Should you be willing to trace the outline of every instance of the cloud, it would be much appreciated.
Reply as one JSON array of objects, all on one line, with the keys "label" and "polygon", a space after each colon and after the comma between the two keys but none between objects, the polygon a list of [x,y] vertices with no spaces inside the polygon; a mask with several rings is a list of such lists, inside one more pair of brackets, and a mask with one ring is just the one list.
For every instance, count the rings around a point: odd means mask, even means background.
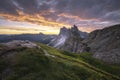
[{"label": "cloud", "polygon": [[[13,34],[17,32],[18,31],[17,35],[18,34],[25,33],[40,33],[41,32],[47,34],[49,33],[54,34],[58,34],[58,32],[59,32],[57,28],[53,27],[39,25],[26,22],[22,22],[14,21],[0,19],[0,34],[4,33],[7,34],[11,34],[12,33]],[[8,32],[10,33],[6,33],[6,31]],[[11,32],[14,31],[13,33]]]},{"label": "cloud", "polygon": [[[33,23],[39,25],[54,27],[58,27],[58,29],[64,25],[69,27],[70,25],[77,24],[77,25],[81,27],[79,28],[85,31],[85,27],[86,28],[90,28],[89,29],[89,31],[111,25],[120,23],[120,4],[119,6],[120,0],[30,0],[0,0],[0,16],[4,17],[7,19],[15,21],[15,20],[23,22],[28,22]],[[87,32],[88,30],[86,29],[86,30]]]},{"label": "cloud", "polygon": [[115,22],[116,20],[116,22],[120,22],[120,10],[116,10],[118,11],[114,11],[106,13],[101,19],[103,20],[107,20]]},{"label": "cloud", "polygon": [[13,14],[17,14],[16,9],[16,8],[13,4],[12,5],[10,0],[9,0],[0,0],[0,13],[6,13]]}]

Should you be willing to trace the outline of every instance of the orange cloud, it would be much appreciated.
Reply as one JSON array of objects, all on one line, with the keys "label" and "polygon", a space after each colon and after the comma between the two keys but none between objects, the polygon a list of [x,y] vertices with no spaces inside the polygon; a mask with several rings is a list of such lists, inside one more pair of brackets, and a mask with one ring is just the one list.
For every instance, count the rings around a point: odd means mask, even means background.
[{"label": "orange cloud", "polygon": [[56,22],[46,20],[46,19],[39,14],[36,14],[32,15],[26,14],[20,11],[17,11],[18,13],[17,17],[16,15],[2,14],[0,14],[0,16],[4,17],[9,20],[15,21],[28,22],[40,25],[47,26],[56,27],[69,26],[69,25],[64,24]]},{"label": "orange cloud", "polygon": [[[50,21],[46,20],[43,16],[40,15],[42,14],[34,14],[32,15],[24,13],[22,11],[18,11],[17,9],[18,15],[3,14],[1,12],[0,15],[1,16],[8,20],[15,21],[24,22],[28,22],[34,24],[41,25],[39,26],[33,26],[33,28],[27,28],[26,30],[24,26],[25,31],[24,29],[23,31],[23,28],[19,28],[19,31],[17,27],[17,29],[15,29],[11,27],[9,27],[9,30],[7,27],[6,31],[4,30],[6,29],[1,29],[0,27],[0,33],[4,33],[4,32],[8,31],[6,32],[13,33],[11,32],[16,33],[17,33],[17,30],[19,34],[24,33],[39,33],[41,30],[40,26],[41,27],[47,29],[44,31],[42,31],[43,33],[48,34],[57,34],[59,33],[59,29],[64,26],[68,28],[72,27],[71,26],[66,24],[63,22],[64,23],[59,23],[54,21]],[[77,20],[81,20],[84,21],[84,20],[86,21],[87,19],[83,19],[77,16],[69,15],[71,14],[66,14],[63,13],[58,15],[59,17],[64,16],[62,17],[72,18]],[[92,28],[87,28],[87,29],[83,27],[79,27],[80,30],[83,31],[89,32],[95,30]],[[10,32],[10,29],[12,29],[12,31]],[[95,18],[94,20],[96,20]]]},{"label": "orange cloud", "polygon": [[70,14],[64,13],[62,13],[57,16],[62,17],[64,17],[74,19],[81,21],[86,21],[91,20],[98,21],[98,19],[92,18],[93,19],[88,19],[80,18],[79,16],[75,16]]}]

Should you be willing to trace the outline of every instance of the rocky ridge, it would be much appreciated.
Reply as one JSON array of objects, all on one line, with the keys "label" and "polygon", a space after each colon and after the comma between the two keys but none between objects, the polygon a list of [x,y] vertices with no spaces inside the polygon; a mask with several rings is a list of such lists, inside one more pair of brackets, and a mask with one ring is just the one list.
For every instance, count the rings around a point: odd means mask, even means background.
[{"label": "rocky ridge", "polygon": [[79,53],[84,52],[88,52],[92,53],[93,57],[101,60],[110,64],[119,64],[120,62],[120,25],[116,25],[105,28],[100,30],[96,30],[90,33],[89,33],[88,37],[84,39],[84,38],[81,37],[80,32],[77,27],[77,26],[74,25],[73,27],[69,29],[65,28],[66,27],[61,28],[60,33],[56,38],[51,41],[49,45],[55,47],[55,48],[71,52]]},{"label": "rocky ridge", "polygon": [[59,35],[48,44],[49,45],[54,47],[58,49],[65,50],[66,51],[79,53],[85,51],[86,49],[86,47],[82,47],[85,45],[82,43],[83,37],[84,35],[84,39],[85,38],[84,34],[81,38],[81,33],[86,34],[78,30],[77,26],[75,24],[74,26],[69,29],[68,29],[64,27],[60,29],[60,31]]},{"label": "rocky ridge", "polygon": [[83,42],[87,44],[89,48],[90,47],[91,49],[91,53],[93,53],[93,57],[97,58],[98,59],[103,60],[103,61],[111,64],[116,63],[120,63],[120,25],[113,25],[115,26],[111,26],[100,30],[96,30],[90,33],[88,37],[89,38],[86,38]]}]

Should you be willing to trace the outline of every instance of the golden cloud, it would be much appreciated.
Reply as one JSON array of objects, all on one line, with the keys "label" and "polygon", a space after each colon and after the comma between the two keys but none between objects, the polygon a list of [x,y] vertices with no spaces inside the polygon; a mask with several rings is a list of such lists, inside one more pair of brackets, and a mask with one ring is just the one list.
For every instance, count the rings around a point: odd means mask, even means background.
[{"label": "golden cloud", "polygon": [[1,16],[9,20],[15,21],[28,22],[35,24],[46,26],[57,27],[58,27],[67,26],[65,27],[69,26],[69,25],[56,22],[46,20],[44,17],[39,14],[36,14],[32,15],[26,14],[21,11],[18,11],[17,9],[18,15],[2,14],[0,14],[0,16]]},{"label": "golden cloud", "polygon": [[[25,27],[23,28],[18,28],[20,29],[16,28],[18,29],[10,27],[9,26],[9,30],[7,27],[6,31],[4,30],[6,29],[0,29],[0,32],[3,32],[4,34],[4,31],[7,32],[5,31],[9,32],[10,34],[10,29],[12,29],[13,33],[17,33],[18,30],[18,33],[28,33],[29,30],[29,33],[39,33],[40,31],[47,34],[57,34],[59,33],[59,29],[64,26],[68,28],[70,28],[70,25],[68,25],[63,22],[64,23],[60,23],[53,21],[49,21],[44,18],[41,14],[32,14],[34,15],[27,14],[21,11],[19,11],[17,10],[18,15],[3,14],[1,12],[0,15],[1,16],[8,20],[15,21],[24,22],[28,22],[33,24],[37,24],[38,26],[33,26],[33,28],[31,28],[25,29]],[[58,15],[60,18],[61,16],[64,17],[71,18],[82,21],[86,21],[88,19],[84,19],[77,16],[75,16],[68,14],[63,13]],[[94,28],[90,28],[80,27],[78,28],[82,31],[90,32],[94,30]],[[41,31],[41,29],[40,27],[44,28],[46,29],[45,31]],[[39,27],[39,25],[43,25],[42,26]],[[95,20],[97,19],[92,19]]]},{"label": "golden cloud", "polygon": [[87,21],[92,20],[97,21],[99,20],[94,18],[90,19],[85,19],[78,16],[76,16],[66,13],[62,13],[57,16],[62,17],[64,17],[77,20],[82,21]]}]

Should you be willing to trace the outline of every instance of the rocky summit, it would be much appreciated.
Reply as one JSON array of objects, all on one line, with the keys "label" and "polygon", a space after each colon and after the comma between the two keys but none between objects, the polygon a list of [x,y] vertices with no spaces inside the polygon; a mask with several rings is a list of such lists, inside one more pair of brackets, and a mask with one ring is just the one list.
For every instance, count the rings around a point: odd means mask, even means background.
[{"label": "rocky summit", "polygon": [[87,39],[84,40],[84,44],[85,42],[91,49],[91,53],[93,53],[93,56],[98,59],[103,60],[103,61],[111,64],[116,63],[120,63],[120,25],[113,25],[115,26],[111,26],[100,30],[96,30],[90,33]]},{"label": "rocky summit", "polygon": [[76,53],[82,52],[86,49],[83,49],[87,47],[83,47],[84,43],[83,45],[82,41],[87,35],[87,33],[79,31],[76,25],[74,25],[74,26],[69,29],[68,29],[64,27],[60,29],[60,32],[58,36],[49,43],[49,45],[55,47],[55,48],[67,51],[72,52],[78,52]]}]

